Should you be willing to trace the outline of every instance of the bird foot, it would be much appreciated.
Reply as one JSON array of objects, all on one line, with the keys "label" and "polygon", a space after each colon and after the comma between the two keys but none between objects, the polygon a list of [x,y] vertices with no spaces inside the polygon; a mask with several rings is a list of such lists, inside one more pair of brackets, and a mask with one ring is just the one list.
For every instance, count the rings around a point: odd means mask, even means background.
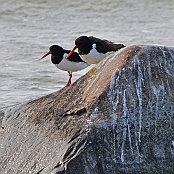
[{"label": "bird foot", "polygon": [[64,88],[66,88],[70,86],[71,84],[72,83],[67,83]]},{"label": "bird foot", "polygon": [[69,87],[71,84],[72,72],[71,74],[68,70],[69,78],[69,79],[65,87],[63,88]]}]

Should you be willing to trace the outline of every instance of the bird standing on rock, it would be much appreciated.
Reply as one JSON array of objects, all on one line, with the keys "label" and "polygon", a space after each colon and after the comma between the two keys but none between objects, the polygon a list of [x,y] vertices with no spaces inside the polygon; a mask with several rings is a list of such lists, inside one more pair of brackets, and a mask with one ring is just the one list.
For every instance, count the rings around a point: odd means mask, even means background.
[{"label": "bird standing on rock", "polygon": [[75,41],[75,46],[68,55],[67,58],[69,59],[71,54],[78,48],[78,52],[81,58],[86,62],[92,64],[96,64],[98,63],[106,57],[111,54],[115,51],[117,51],[122,48],[125,47],[123,44],[114,44],[113,42],[106,40],[102,40],[98,38],[91,36],[90,37],[84,36],[79,36]]},{"label": "bird standing on rock", "polygon": [[53,45],[49,48],[49,52],[48,52],[40,58],[42,59],[51,54],[51,60],[54,65],[59,69],[65,71],[67,71],[69,75],[69,78],[67,83],[65,87],[67,87],[71,85],[72,72],[75,72],[83,69],[89,66],[90,64],[87,63],[82,60],[77,52],[73,52],[73,55],[72,53],[70,57],[69,55],[69,59],[66,59],[67,56],[70,51],[71,50],[66,50],[64,49],[60,46],[56,45]]}]

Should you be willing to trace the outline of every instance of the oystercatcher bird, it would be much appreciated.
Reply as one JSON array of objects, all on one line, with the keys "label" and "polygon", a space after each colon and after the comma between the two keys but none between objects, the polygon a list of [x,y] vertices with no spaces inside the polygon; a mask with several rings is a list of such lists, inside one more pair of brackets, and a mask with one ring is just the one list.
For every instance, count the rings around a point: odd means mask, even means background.
[{"label": "oystercatcher bird", "polygon": [[73,52],[69,58],[70,59],[66,59],[67,56],[70,51],[71,50],[66,50],[64,49],[60,46],[56,45],[52,45],[51,47],[50,45],[49,51],[44,55],[40,58],[42,59],[51,54],[51,60],[54,65],[59,69],[65,71],[67,71],[69,75],[69,78],[67,83],[65,87],[67,87],[71,85],[72,72],[75,72],[83,69],[90,65],[82,60],[77,52]]},{"label": "oystercatcher bird", "polygon": [[81,58],[86,62],[92,64],[96,64],[101,61],[101,60],[115,51],[117,51],[122,48],[125,47],[123,44],[115,44],[112,42],[107,40],[103,40],[92,36],[89,37],[85,36],[79,36],[75,41],[75,46],[68,55],[67,58],[69,58],[72,53],[78,48],[78,52]]}]

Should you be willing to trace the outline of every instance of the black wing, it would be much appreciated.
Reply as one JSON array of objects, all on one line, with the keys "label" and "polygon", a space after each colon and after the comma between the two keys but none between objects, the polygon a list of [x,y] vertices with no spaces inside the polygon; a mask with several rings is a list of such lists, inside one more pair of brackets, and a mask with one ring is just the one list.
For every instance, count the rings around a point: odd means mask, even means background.
[{"label": "black wing", "polygon": [[[84,61],[83,61],[77,52],[73,52],[71,56],[67,58],[71,61],[76,62],[86,62]],[[68,53],[72,50],[64,50],[64,53],[70,54]]]},{"label": "black wing", "polygon": [[117,51],[122,48],[125,47],[123,44],[114,44],[113,42],[106,40],[102,40],[98,38],[92,37],[93,36],[89,37],[92,43],[96,43],[96,50],[101,53],[106,53],[110,51]]}]

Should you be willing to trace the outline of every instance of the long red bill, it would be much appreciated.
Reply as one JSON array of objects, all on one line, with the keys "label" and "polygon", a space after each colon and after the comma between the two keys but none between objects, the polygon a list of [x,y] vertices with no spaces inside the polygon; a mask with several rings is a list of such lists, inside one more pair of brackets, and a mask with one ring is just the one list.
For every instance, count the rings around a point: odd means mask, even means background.
[{"label": "long red bill", "polygon": [[68,58],[72,55],[75,50],[76,49],[77,49],[76,45],[69,53],[66,58]]},{"label": "long red bill", "polygon": [[50,53],[51,55],[51,51],[48,52],[39,59],[42,59],[49,55]]}]

